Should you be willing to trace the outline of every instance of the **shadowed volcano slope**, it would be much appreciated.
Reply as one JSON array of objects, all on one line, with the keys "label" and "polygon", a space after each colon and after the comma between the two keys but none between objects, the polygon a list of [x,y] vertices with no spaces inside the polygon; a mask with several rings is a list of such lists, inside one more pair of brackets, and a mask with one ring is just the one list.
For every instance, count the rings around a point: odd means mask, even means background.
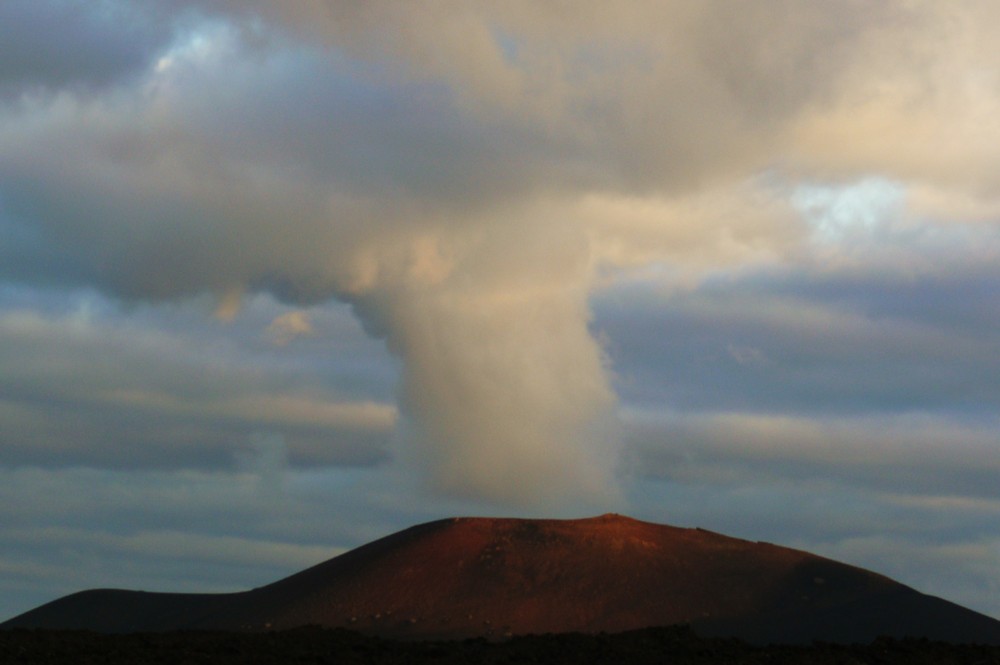
[{"label": "shadowed volcano slope", "polygon": [[461,518],[425,523],[386,537],[267,586],[238,594],[198,595],[95,590],[67,596],[8,621],[0,627],[82,628],[109,632],[156,631],[186,628],[250,630],[290,628],[310,624],[346,627],[376,635],[422,639],[555,632],[614,632],[643,627],[689,623],[701,634],[739,637],[756,642],[868,642],[880,635],[924,637],[955,642],[1000,643],[1000,622],[943,600],[918,593],[883,576],[793,549],[735,539],[698,529],[685,529],[643,522],[616,515],[579,520],[540,520]]}]

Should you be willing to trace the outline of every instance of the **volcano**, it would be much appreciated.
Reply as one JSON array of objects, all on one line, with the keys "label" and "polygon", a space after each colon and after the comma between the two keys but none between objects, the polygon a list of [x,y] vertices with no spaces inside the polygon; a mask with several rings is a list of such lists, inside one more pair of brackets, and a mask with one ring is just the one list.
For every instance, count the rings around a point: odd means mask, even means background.
[{"label": "volcano", "polygon": [[112,633],[187,630],[275,630],[311,625],[347,628],[375,636],[409,639],[501,638],[514,635],[575,632],[617,632],[653,626],[687,624],[703,636],[734,637],[757,643],[869,642],[879,636],[924,638],[959,643],[1000,644],[1000,621],[912,589],[881,575],[787,547],[738,539],[703,530],[660,525],[613,514],[578,520],[455,518],[426,523],[392,534],[271,584],[245,592],[226,594],[182,594],[100,589],[65,596],[0,624],[0,628],[81,629]]}]

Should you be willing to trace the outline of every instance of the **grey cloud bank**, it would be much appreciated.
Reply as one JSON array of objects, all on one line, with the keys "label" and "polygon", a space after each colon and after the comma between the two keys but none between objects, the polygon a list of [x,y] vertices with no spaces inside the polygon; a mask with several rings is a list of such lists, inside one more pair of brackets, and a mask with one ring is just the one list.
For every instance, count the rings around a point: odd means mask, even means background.
[{"label": "grey cloud bank", "polygon": [[[573,514],[611,510],[823,549],[1000,617],[994,586],[1000,564],[993,475],[1000,452],[997,316],[1000,246],[996,172],[999,59],[992,45],[1000,14],[982,2],[767,2],[736,10],[724,2],[576,3],[571,13],[543,4],[161,1],[14,1],[0,9],[0,472],[7,476],[8,527],[0,528],[0,570],[14,610],[78,587],[160,580],[164,588],[196,588],[257,542],[268,561],[216,579],[225,588],[256,585],[267,571],[297,568],[322,545],[342,548],[419,519],[451,513]],[[202,545],[187,555],[164,545],[186,535]],[[134,561],[135,574],[119,576],[100,560]],[[956,571],[944,580],[931,573],[944,560]]]}]

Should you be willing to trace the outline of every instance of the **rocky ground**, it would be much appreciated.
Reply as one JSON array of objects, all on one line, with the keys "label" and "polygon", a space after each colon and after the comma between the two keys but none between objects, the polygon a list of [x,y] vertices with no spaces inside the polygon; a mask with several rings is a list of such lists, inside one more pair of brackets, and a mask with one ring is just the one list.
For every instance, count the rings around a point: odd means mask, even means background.
[{"label": "rocky ground", "polygon": [[0,663],[51,664],[127,663],[134,665],[166,663],[190,665],[239,663],[244,664],[421,664],[517,663],[576,664],[584,663],[633,664],[787,664],[806,665],[815,664],[1000,665],[1000,646],[953,645],[923,640],[880,639],[868,645],[752,646],[736,640],[699,638],[687,627],[645,629],[612,635],[565,634],[517,637],[503,642],[490,642],[480,639],[444,642],[402,642],[369,637],[339,629],[306,628],[263,633],[185,632],[108,635],[82,631],[0,630]]}]

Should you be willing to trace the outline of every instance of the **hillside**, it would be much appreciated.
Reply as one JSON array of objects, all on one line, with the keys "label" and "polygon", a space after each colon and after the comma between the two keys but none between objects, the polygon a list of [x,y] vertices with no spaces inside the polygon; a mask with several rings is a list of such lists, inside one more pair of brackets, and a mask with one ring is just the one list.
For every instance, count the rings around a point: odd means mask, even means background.
[{"label": "hillside", "polygon": [[279,630],[303,626],[344,627],[373,636],[409,639],[503,638],[518,635],[567,632],[612,633],[649,627],[688,624],[701,636],[735,637],[757,643],[806,643],[816,640],[845,643],[867,643],[879,636],[926,638],[954,642],[1000,644],[1000,622],[949,602],[920,593],[883,576],[794,549],[732,538],[711,532],[642,522],[616,514],[578,520],[454,518],[418,525],[373,542],[266,586],[236,594],[169,594],[114,590],[90,590],[58,599],[0,625],[4,628],[86,629],[101,632],[200,630]]}]

